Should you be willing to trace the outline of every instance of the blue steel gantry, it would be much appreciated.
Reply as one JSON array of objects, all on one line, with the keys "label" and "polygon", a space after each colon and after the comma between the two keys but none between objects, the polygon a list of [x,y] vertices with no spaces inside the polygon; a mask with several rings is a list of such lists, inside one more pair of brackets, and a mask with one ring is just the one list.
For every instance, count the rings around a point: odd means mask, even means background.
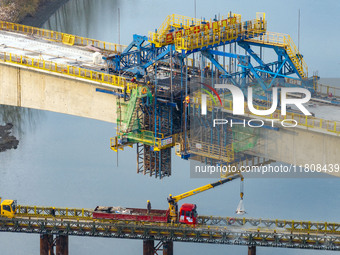
[{"label": "blue steel gantry", "polygon": [[[271,101],[271,88],[275,86],[290,86],[298,84],[314,93],[315,77],[308,78],[308,67],[289,35],[268,32],[265,13],[257,13],[255,19],[242,22],[240,14],[230,13],[224,18],[208,20],[191,18],[179,15],[169,15],[160,27],[154,32],[150,32],[148,36],[134,35],[133,40],[123,52],[111,54],[105,58],[109,73],[129,75],[138,86],[118,101],[117,137],[111,139],[111,148],[116,151],[137,143],[137,172],[160,178],[171,175],[171,148],[176,145],[176,154],[185,159],[191,158],[206,163],[215,163],[220,165],[243,164],[250,160],[257,163],[270,162],[269,160],[244,153],[248,149],[254,147],[257,142],[258,133],[250,129],[228,128],[212,129],[209,120],[217,116],[229,117],[220,109],[209,107],[207,116],[202,116],[200,106],[200,93],[209,91],[201,89],[206,85],[215,88],[214,84],[229,83],[237,86],[245,91],[250,86],[254,88],[256,102],[260,107],[265,106]],[[270,49],[268,56],[272,61],[266,61],[264,49]],[[222,93],[224,108],[229,94]]]}]

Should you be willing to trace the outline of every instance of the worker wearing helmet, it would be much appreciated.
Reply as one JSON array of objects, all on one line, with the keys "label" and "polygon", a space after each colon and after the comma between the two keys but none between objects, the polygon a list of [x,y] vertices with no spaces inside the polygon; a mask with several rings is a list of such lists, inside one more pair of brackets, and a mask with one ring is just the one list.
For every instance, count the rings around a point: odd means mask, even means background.
[{"label": "worker wearing helmet", "polygon": [[190,102],[190,96],[188,95],[184,98],[186,99],[182,102],[186,104],[186,106],[188,106]]},{"label": "worker wearing helmet", "polygon": [[151,210],[151,204],[149,200],[147,200],[147,213],[150,214]]},{"label": "worker wearing helmet", "polygon": [[55,216],[55,208],[54,206],[51,210],[51,214],[54,218]]}]

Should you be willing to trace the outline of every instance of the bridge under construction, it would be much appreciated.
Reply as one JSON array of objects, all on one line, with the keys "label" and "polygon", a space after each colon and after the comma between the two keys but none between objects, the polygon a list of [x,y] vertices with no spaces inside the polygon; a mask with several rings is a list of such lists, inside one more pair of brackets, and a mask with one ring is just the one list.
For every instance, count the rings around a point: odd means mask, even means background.
[{"label": "bridge under construction", "polygon": [[[320,84],[317,74],[311,75],[303,57],[288,34],[267,32],[267,20],[264,13],[257,13],[253,20],[243,20],[239,14],[229,13],[224,17],[205,19],[196,19],[179,15],[169,15],[158,29],[146,35],[134,35],[131,43],[127,46],[6,22],[0,21],[0,72],[1,84],[0,103],[56,111],[105,120],[117,123],[116,136],[110,139],[110,148],[117,153],[125,148],[135,146],[137,151],[137,173],[161,179],[171,176],[171,151],[174,146],[177,156],[207,165],[226,166],[265,165],[275,161],[303,164],[311,161],[316,164],[338,163],[340,131],[340,114],[325,115],[326,111],[340,112],[340,89]],[[270,220],[224,217],[198,217],[198,224],[194,227],[179,224],[138,222],[92,219],[93,210],[18,206],[16,218],[0,218],[0,231],[34,233],[41,234],[41,255],[50,254],[56,244],[58,254],[68,254],[68,235],[140,239],[144,240],[144,254],[152,254],[163,246],[163,254],[173,254],[173,241],[224,244],[248,245],[250,254],[255,254],[255,246],[332,250],[340,250],[338,223]],[[292,107],[283,115],[281,106],[274,113],[264,116],[246,111],[243,119],[233,115],[233,99],[231,93],[220,88],[215,84],[231,84],[246,92],[251,88],[253,92],[253,108],[264,111],[273,105],[273,88],[288,88],[297,87],[307,89],[312,96],[307,108],[313,115],[307,116]],[[214,119],[239,122],[248,122],[256,119],[264,129],[239,126],[221,125],[213,128]],[[293,132],[279,124],[286,121],[297,124]],[[296,153],[285,145],[292,140],[301,154]],[[290,98],[302,98],[301,94],[291,93]],[[313,133],[314,140],[305,139]],[[154,240],[160,241],[159,245],[154,246]],[[324,146],[312,146],[313,142]],[[230,177],[228,172],[221,177]]]},{"label": "bridge under construction", "polygon": [[[309,75],[306,63],[289,35],[267,32],[267,21],[264,13],[257,13],[255,19],[243,21],[240,14],[229,13],[224,17],[210,19],[196,19],[178,15],[169,15],[160,27],[146,36],[134,35],[131,43],[127,46],[6,22],[0,22],[1,52],[1,63],[9,68],[18,67],[17,79],[10,82],[3,76],[2,81],[4,85],[1,102],[7,104],[51,110],[94,118],[98,117],[118,124],[116,136],[111,139],[111,149],[117,152],[135,144],[137,152],[137,173],[162,178],[171,175],[171,148],[175,147],[176,153],[180,158],[195,160],[204,164],[224,166],[229,165],[241,166],[252,162],[256,164],[277,161],[293,164],[302,164],[310,162],[321,165],[325,159],[319,155],[338,155],[327,153],[322,153],[318,150],[296,156],[296,151],[287,150],[287,145],[279,148],[275,145],[294,139],[305,148],[314,148],[297,139],[304,139],[303,131],[320,135],[320,143],[325,144],[324,150],[337,147],[328,142],[334,141],[331,136],[339,137],[340,131],[339,115],[325,116],[326,111],[339,112],[339,89],[319,84],[317,75]],[[254,107],[258,110],[268,109],[273,103],[272,88],[294,87],[306,88],[312,93],[312,99],[307,106],[314,116],[306,116],[297,109],[292,108],[284,116],[279,109],[270,115],[259,116],[247,111],[244,120],[232,115],[232,98],[230,92],[216,88],[214,84],[231,84],[238,87],[245,93],[249,87],[253,89]],[[254,128],[223,125],[211,128],[215,118],[231,121],[247,121],[260,118],[259,122],[270,129],[264,131]],[[32,69],[46,74],[68,79],[64,80],[49,80],[46,75],[46,83],[25,72]],[[279,122],[295,122],[301,134],[292,136]],[[282,141],[273,145],[272,141],[277,135],[280,130]],[[84,83],[91,83],[90,92],[85,92]],[[336,164],[336,158],[327,158],[327,162]],[[207,106],[206,113],[202,110],[203,100]],[[26,83],[37,79],[37,84]],[[77,84],[67,85],[68,80]],[[300,154],[307,149],[299,148]]]},{"label": "bridge under construction", "polygon": [[[180,224],[160,223],[151,223],[117,220],[96,220],[92,218],[93,210],[84,209],[29,206],[18,206],[16,218],[6,218],[0,217],[0,232],[11,232],[40,234],[40,255],[53,254],[55,246],[57,254],[68,254],[68,236],[79,236],[136,239],[143,240],[144,254],[148,255],[163,249],[163,254],[173,254],[173,242],[207,243],[212,244],[243,245],[249,247],[250,254],[255,254],[255,246],[325,250],[340,251],[340,223],[282,220],[276,220],[244,218],[204,216],[198,216],[198,225],[194,226]],[[160,241],[156,246],[153,241]]]}]

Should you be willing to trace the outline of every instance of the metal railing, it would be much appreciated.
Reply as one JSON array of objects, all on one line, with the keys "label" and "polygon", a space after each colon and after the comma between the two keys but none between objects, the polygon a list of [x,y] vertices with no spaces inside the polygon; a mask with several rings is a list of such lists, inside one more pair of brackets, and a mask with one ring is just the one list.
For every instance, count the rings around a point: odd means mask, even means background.
[{"label": "metal railing", "polygon": [[315,85],[315,90],[320,94],[324,94],[322,95],[329,96],[331,93],[333,97],[340,97],[340,87],[335,87],[327,85],[321,84],[317,82]]},{"label": "metal railing", "polygon": [[198,224],[213,226],[233,226],[246,227],[265,228],[283,228],[287,230],[308,233],[333,233],[340,234],[340,223],[322,222],[292,220],[268,219],[263,219],[230,217],[198,216]]},{"label": "metal railing", "polygon": [[301,76],[302,77],[308,77],[308,67],[304,60],[302,56],[299,52],[295,44],[289,35],[287,34],[271,32],[267,31],[266,33],[258,37],[254,37],[250,39],[247,39],[247,41],[255,42],[257,43],[273,45],[281,47],[284,47],[288,54],[291,60]]},{"label": "metal railing", "polygon": [[54,217],[64,219],[92,219],[92,210],[87,209],[71,208],[56,208],[52,207],[32,206],[28,206],[18,205],[16,209],[16,217],[30,217],[45,218]]},{"label": "metal railing", "polygon": [[229,144],[225,146],[220,145],[216,144],[207,143],[202,141],[187,138],[188,142],[188,149],[187,147],[188,152],[191,152],[197,155],[198,155],[211,158],[218,160],[222,160],[226,162],[233,162],[234,160],[234,153],[233,144]]},{"label": "metal railing", "polygon": [[45,71],[62,74],[68,76],[85,79],[87,80],[111,85],[129,93],[131,89],[136,87],[137,85],[133,83],[128,82],[125,78],[118,76],[113,75],[95,71],[69,65],[61,64],[54,62],[41,59],[32,58],[27,56],[23,56],[4,52],[0,52],[0,61],[5,62],[16,64]]},{"label": "metal railing", "polygon": [[175,45],[177,50],[191,50],[210,46],[215,45],[233,40],[240,38],[250,38],[258,36],[262,34],[266,31],[266,21],[262,20],[255,20],[238,23],[224,27],[219,27],[219,29],[205,31],[200,33],[192,34],[188,36],[184,36],[180,38],[175,38]]},{"label": "metal railing", "polygon": [[8,31],[37,37],[45,39],[63,43],[69,45],[93,46],[102,50],[111,51],[117,53],[122,51],[128,46],[108,42],[87,38],[75,35],[72,35],[55,31],[28,26],[4,21],[0,21],[0,30]]},{"label": "metal railing", "polygon": [[[158,137],[155,137],[154,132],[147,130],[142,130],[139,132],[132,132],[125,135],[123,134],[119,134],[118,137],[114,137],[110,138],[110,147],[116,152],[118,148],[128,146],[132,144],[133,143],[142,143],[153,147],[155,151],[159,151],[159,150],[175,146],[175,144],[178,138],[179,134],[175,134],[168,136],[165,137],[163,133],[158,133]],[[125,144],[119,144],[119,139],[121,139],[122,138],[126,138],[130,140],[131,141]]]},{"label": "metal railing", "polygon": [[161,35],[166,33],[169,29],[169,28],[174,27],[178,28],[182,26],[183,28],[187,28],[191,26],[192,25],[198,25],[203,21],[200,19],[194,18],[176,14],[171,14],[173,15],[168,15],[167,17],[157,31],[157,34]]},{"label": "metal railing", "polygon": [[[158,47],[173,44],[175,40],[191,34],[199,34],[204,32],[209,33],[210,30],[218,30],[222,29],[222,27],[226,28],[231,25],[241,24],[241,15],[237,14],[232,14],[232,17],[228,16],[225,20],[222,15],[222,19],[218,21],[212,21],[212,20],[205,22],[201,20],[174,14],[173,15],[169,15],[160,28],[157,32],[149,32],[148,38],[150,42],[154,43]],[[174,32],[169,31],[173,28],[182,28],[182,30],[178,30]],[[198,27],[199,32],[195,31]]]}]

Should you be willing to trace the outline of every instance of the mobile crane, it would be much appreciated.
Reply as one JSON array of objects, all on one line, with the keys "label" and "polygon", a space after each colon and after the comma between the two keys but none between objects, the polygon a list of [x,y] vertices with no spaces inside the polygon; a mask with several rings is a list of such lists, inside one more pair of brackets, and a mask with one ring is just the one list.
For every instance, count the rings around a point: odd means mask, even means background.
[{"label": "mobile crane", "polygon": [[[93,219],[102,219],[125,220],[136,221],[177,223],[181,223],[191,225],[195,225],[197,222],[197,206],[193,204],[184,203],[181,207],[178,214],[178,201],[205,191],[239,178],[243,181],[243,176],[240,174],[237,174],[210,184],[205,185],[201,187],[195,189],[176,196],[169,195],[168,199],[169,208],[166,210],[150,210],[139,208],[128,208],[106,207],[97,206],[93,213]],[[241,201],[243,198],[243,190],[241,187]],[[241,214],[245,212],[238,210],[237,213]]]},{"label": "mobile crane", "polygon": [[[169,212],[169,218],[171,222],[178,222],[188,224],[196,224],[197,218],[197,210],[196,212],[197,206],[194,204],[188,204],[186,203],[181,206],[179,213],[178,212],[178,201],[205,191],[226,183],[236,179],[240,178],[243,183],[243,177],[240,173],[232,176],[225,179],[220,180],[216,182],[209,184],[203,186],[187,192],[181,194],[174,197],[170,194],[167,200],[169,205],[168,214]],[[243,201],[243,189],[241,189],[240,196]],[[242,214],[245,211],[240,211],[236,213]]]}]

